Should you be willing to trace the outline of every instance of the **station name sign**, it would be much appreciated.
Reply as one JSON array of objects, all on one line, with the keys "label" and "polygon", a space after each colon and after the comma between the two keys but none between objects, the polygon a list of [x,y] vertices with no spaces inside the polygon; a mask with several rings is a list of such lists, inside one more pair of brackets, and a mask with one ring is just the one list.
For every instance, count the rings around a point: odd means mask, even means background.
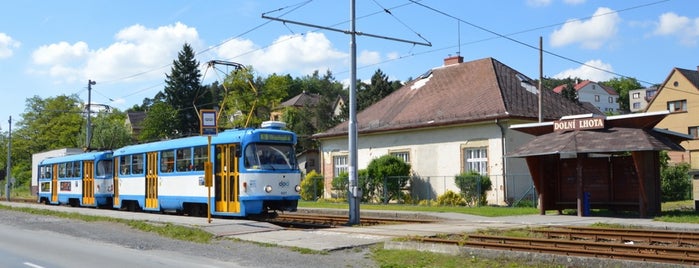
[{"label": "station name sign", "polygon": [[553,123],[554,131],[562,131],[579,130],[600,129],[604,128],[604,118],[584,118],[580,119],[575,119],[554,121]]}]

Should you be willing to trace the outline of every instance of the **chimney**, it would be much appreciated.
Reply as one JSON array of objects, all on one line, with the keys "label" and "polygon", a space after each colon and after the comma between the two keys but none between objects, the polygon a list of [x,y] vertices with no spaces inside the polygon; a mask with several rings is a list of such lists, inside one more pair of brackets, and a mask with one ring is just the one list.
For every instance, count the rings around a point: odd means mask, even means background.
[{"label": "chimney", "polygon": [[451,56],[444,59],[444,66],[446,66],[456,64],[463,63],[463,57],[462,57],[458,55],[456,56]]}]

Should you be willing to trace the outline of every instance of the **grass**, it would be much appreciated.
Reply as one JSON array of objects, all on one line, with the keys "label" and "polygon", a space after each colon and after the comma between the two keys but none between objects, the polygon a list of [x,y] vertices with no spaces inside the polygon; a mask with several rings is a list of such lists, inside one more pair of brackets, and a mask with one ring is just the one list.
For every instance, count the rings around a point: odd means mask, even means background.
[{"label": "grass", "polygon": [[[379,210],[402,211],[428,212],[443,213],[447,212],[452,213],[458,213],[491,217],[536,214],[539,212],[537,208],[517,207],[506,207],[492,206],[470,207],[444,206],[430,206],[399,204],[360,204],[360,210]],[[349,205],[346,203],[340,203],[321,201],[299,201],[299,208],[310,208],[349,209]]]},{"label": "grass", "polygon": [[146,221],[129,220],[100,216],[85,215],[83,214],[62,212],[44,209],[29,208],[0,205],[0,209],[5,210],[17,211],[31,214],[57,217],[70,219],[81,220],[87,222],[111,222],[124,224],[134,229],[155,233],[164,237],[186,241],[201,243],[207,243],[212,240],[213,235],[200,229],[183,226],[175,225],[168,223],[164,224],[150,223]]}]

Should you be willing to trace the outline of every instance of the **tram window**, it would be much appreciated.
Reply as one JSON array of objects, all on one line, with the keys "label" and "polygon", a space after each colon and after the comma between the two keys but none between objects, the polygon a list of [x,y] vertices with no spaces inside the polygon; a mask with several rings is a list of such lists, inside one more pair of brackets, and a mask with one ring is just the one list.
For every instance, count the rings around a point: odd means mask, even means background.
[{"label": "tram window", "polygon": [[143,155],[141,154],[136,154],[131,156],[132,158],[132,164],[131,166],[133,175],[134,174],[143,174]]},{"label": "tram window", "polygon": [[295,164],[294,157],[293,148],[291,145],[271,144],[254,144],[246,147],[245,152],[245,167],[251,169],[270,169],[274,170],[279,169],[293,169]]},{"label": "tram window", "polygon": [[106,176],[112,174],[113,162],[110,160],[102,160],[98,162],[97,161],[96,176]]},{"label": "tram window", "polygon": [[207,158],[207,152],[206,150],[207,146],[197,146],[199,147],[194,147],[194,159],[193,170],[197,170],[201,171],[204,170],[204,163],[206,162]]},{"label": "tram window", "polygon": [[131,160],[131,155],[128,155],[124,156],[120,156],[119,159],[119,166],[120,164],[119,173],[121,175],[127,175],[131,174],[130,166]]},{"label": "tram window", "polygon": [[40,177],[43,178],[51,178],[51,166],[43,166],[39,169],[41,169],[40,173]]},{"label": "tram window", "polygon": [[191,152],[191,148],[185,148],[181,149],[177,149],[176,152],[176,170],[179,172],[189,171],[192,170],[193,166]]},{"label": "tram window", "polygon": [[74,174],[70,177],[82,177],[81,161],[76,161],[74,162],[73,163],[72,174]]},{"label": "tram window", "polygon": [[66,163],[63,163],[59,164],[59,172],[58,177],[64,178],[65,176],[66,178]]},{"label": "tram window", "polygon": [[160,154],[160,172],[168,173],[169,172],[173,172],[174,162],[174,151],[170,150],[166,151],[161,151]]}]

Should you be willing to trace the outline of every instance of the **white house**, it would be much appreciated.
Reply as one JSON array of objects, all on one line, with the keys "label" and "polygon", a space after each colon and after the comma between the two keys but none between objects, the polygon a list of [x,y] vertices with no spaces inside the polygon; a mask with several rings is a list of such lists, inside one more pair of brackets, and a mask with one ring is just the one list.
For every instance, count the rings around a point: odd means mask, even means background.
[{"label": "white house", "polygon": [[[619,113],[620,110],[618,102],[619,94],[611,87],[600,84],[589,80],[585,80],[575,85],[574,87],[577,93],[579,102],[588,102],[595,106],[599,110],[605,113]],[[561,85],[553,89],[555,93],[561,93],[566,86],[567,85]]]},{"label": "white house", "polygon": [[[434,68],[373,105],[357,114],[357,127],[358,169],[365,169],[372,159],[388,154],[396,155],[412,165],[413,174],[419,178],[410,182],[413,199],[434,199],[448,190],[459,191],[454,182],[455,175],[472,170],[489,176],[493,186],[487,197],[489,203],[502,205],[534,193],[533,184],[524,159],[505,158],[506,153],[533,139],[531,135],[511,130],[510,125],[538,121],[538,91],[533,80],[492,58],[487,58],[464,63],[462,57],[451,57],[444,60],[444,66]],[[348,122],[344,122],[325,132],[313,135],[320,142],[321,172],[326,180],[326,197],[331,193],[331,180],[341,172],[348,170]],[[565,115],[591,113],[582,106],[576,104],[549,90],[544,90],[542,96],[542,115],[544,120],[555,120]]]}]

